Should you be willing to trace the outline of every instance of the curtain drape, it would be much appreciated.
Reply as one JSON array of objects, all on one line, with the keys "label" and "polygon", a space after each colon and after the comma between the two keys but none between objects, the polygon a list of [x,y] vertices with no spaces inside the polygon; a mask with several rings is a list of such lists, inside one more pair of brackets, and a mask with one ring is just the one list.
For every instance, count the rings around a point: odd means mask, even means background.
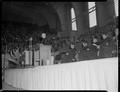
[{"label": "curtain drape", "polygon": [[5,82],[15,87],[20,88],[27,90],[106,90],[109,92],[118,92],[118,58],[106,58],[104,59],[98,59],[94,60],[82,61],[70,63],[60,64],[44,66],[39,66],[34,68],[18,69],[12,69],[6,70],[5,75]]}]

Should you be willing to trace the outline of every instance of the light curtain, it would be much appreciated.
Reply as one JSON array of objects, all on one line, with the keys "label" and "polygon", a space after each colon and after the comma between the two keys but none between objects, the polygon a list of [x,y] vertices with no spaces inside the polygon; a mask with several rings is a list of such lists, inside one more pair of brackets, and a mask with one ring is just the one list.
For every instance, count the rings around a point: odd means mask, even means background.
[{"label": "light curtain", "polygon": [[39,66],[34,68],[18,69],[12,69],[6,70],[5,75],[5,82],[15,87],[20,88],[27,90],[106,90],[109,92],[118,92],[118,58],[108,58],[104,59],[100,59],[84,61],[69,63],[52,65],[44,66]]}]

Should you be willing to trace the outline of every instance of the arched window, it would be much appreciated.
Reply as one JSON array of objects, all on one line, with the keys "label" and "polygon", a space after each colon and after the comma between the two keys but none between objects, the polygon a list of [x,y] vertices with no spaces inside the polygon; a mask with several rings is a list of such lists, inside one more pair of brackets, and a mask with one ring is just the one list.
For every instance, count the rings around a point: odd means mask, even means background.
[{"label": "arched window", "polygon": [[72,29],[73,31],[77,31],[76,18],[74,8],[71,8],[71,15],[72,25]]},{"label": "arched window", "polygon": [[118,0],[114,0],[114,1],[115,13],[117,17],[118,15]]},{"label": "arched window", "polygon": [[95,2],[88,2],[88,6],[89,16],[89,22],[90,26],[89,24],[90,28],[96,26],[97,24],[96,13],[96,9]]}]

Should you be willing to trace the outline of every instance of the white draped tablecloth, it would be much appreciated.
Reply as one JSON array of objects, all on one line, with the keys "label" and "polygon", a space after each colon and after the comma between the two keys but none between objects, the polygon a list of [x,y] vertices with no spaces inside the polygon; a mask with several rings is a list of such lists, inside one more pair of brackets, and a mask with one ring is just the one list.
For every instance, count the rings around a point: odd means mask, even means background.
[{"label": "white draped tablecloth", "polygon": [[46,66],[40,66],[32,68],[20,69],[12,69],[6,70],[5,75],[5,82],[15,87],[20,88],[27,90],[72,90],[106,90],[109,92],[118,92],[118,59],[117,57],[115,58],[109,58],[92,60],[84,61],[69,63],[61,64]]}]

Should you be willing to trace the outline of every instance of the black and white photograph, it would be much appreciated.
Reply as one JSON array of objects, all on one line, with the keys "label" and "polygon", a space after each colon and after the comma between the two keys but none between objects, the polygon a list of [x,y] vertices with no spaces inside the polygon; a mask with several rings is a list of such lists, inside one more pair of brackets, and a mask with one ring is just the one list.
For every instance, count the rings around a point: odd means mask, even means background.
[{"label": "black and white photograph", "polygon": [[55,2],[39,1],[35,2],[29,1],[19,1],[2,1],[2,6],[1,37],[1,66],[2,88],[0,91],[9,90],[18,90],[16,91],[25,90],[63,90],[104,90],[107,92],[118,92],[118,57],[119,53],[118,42],[119,31],[118,24],[118,20],[119,16],[118,11],[118,0],[95,1],[77,2],[72,1],[68,2]]}]

